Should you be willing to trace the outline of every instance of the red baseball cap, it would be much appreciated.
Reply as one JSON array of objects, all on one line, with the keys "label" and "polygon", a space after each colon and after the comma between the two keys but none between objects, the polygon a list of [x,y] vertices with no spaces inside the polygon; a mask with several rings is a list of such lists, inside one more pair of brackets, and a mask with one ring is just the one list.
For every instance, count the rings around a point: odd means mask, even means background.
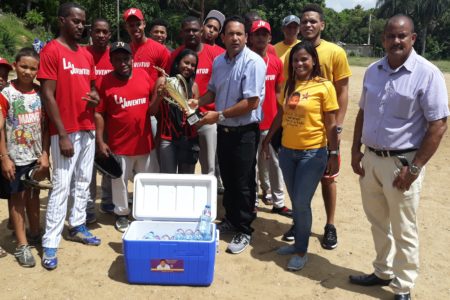
[{"label": "red baseball cap", "polygon": [[138,18],[140,20],[145,20],[143,14],[141,10],[137,8],[129,8],[129,9],[125,11],[123,15],[123,19],[125,22],[127,21],[129,17],[134,16]]},{"label": "red baseball cap", "polygon": [[8,67],[10,71],[13,69],[11,65],[9,63],[5,58],[0,57],[0,65],[6,65]]},{"label": "red baseball cap", "polygon": [[263,29],[267,30],[270,34],[271,32],[271,27],[269,23],[265,21],[261,20],[255,20],[257,21],[253,21],[252,26],[250,32],[251,33],[253,33],[258,30]]}]

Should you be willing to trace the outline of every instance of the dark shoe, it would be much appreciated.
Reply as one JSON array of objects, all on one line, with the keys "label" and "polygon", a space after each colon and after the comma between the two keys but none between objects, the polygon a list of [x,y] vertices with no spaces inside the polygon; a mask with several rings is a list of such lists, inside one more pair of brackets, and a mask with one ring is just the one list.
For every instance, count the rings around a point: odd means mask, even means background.
[{"label": "dark shoe", "polygon": [[217,192],[219,195],[223,195],[225,191],[225,188],[221,186],[217,187]]},{"label": "dark shoe", "polygon": [[114,212],[115,205],[112,203],[101,203],[99,208],[99,212],[103,214],[113,214]]},{"label": "dark shoe", "polygon": [[229,220],[223,219],[221,223],[217,224],[217,228],[220,232],[222,234],[237,233],[237,228],[228,221]]},{"label": "dark shoe", "polygon": [[408,294],[396,294],[394,298],[394,300],[410,300],[411,298],[410,293],[406,293]]},{"label": "dark shoe", "polygon": [[389,285],[392,280],[393,279],[385,280],[378,277],[373,273],[369,275],[351,275],[349,276],[350,282],[357,285],[366,286],[374,286],[376,285],[385,286]]},{"label": "dark shoe", "polygon": [[325,249],[331,250],[336,248],[338,243],[337,238],[337,234],[335,226],[332,224],[326,224],[326,225],[324,229],[324,234],[321,245]]},{"label": "dark shoe", "polygon": [[281,207],[278,207],[280,208],[274,207],[272,208],[271,213],[275,213],[289,218],[292,218],[292,210],[288,208],[285,206]]},{"label": "dark shoe", "polygon": [[294,225],[292,225],[290,229],[285,233],[283,234],[282,239],[282,240],[287,241],[293,241],[295,240],[295,236]]}]

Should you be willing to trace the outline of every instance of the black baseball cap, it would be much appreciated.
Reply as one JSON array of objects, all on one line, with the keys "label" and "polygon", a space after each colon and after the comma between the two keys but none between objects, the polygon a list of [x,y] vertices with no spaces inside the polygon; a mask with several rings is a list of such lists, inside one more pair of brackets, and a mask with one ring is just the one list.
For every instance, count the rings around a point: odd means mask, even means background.
[{"label": "black baseball cap", "polygon": [[121,50],[128,52],[130,54],[132,54],[132,51],[128,43],[122,42],[115,42],[111,45],[110,50],[110,54],[116,51]]}]

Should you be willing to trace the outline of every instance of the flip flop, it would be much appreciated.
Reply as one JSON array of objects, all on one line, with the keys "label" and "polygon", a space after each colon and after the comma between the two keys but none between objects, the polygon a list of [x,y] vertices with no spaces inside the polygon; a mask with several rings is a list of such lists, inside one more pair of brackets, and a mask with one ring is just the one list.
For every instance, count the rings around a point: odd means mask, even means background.
[{"label": "flip flop", "polygon": [[1,246],[0,248],[0,258],[4,257],[8,254],[7,253]]}]

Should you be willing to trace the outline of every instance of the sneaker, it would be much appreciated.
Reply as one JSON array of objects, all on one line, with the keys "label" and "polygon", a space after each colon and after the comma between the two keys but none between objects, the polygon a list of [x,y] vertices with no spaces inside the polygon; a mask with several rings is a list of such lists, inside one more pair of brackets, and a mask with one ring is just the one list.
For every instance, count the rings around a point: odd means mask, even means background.
[{"label": "sneaker", "polygon": [[237,232],[237,228],[233,225],[226,219],[223,219],[221,223],[217,224],[217,228],[220,232],[222,234],[236,233]]},{"label": "sneaker", "polygon": [[272,196],[270,190],[268,191],[263,191],[262,194],[262,198],[261,198],[264,204],[267,205],[273,205]]},{"label": "sneaker", "polygon": [[41,262],[43,267],[48,270],[52,270],[56,268],[58,263],[58,260],[56,255],[57,251],[57,248],[48,248],[44,247],[43,249],[43,253],[42,262]]},{"label": "sneaker", "polygon": [[288,208],[285,206],[281,207],[278,207],[280,208],[274,207],[272,208],[271,213],[275,213],[285,217],[292,218],[292,210]]},{"label": "sneaker", "polygon": [[283,246],[277,249],[276,253],[279,255],[291,255],[296,253],[296,250],[294,245],[285,245],[287,246]]},{"label": "sneaker", "polygon": [[102,240],[98,238],[91,233],[86,226],[86,225],[83,224],[69,229],[69,234],[67,238],[69,240],[70,240],[82,243],[88,245],[92,245],[96,246],[100,245],[101,241]]},{"label": "sneaker", "polygon": [[306,254],[302,257],[297,255],[292,256],[288,263],[287,268],[288,270],[297,271],[303,269],[308,259],[307,255]]},{"label": "sneaker", "polygon": [[86,224],[92,224],[96,222],[97,222],[97,220],[95,212],[91,213],[86,213]]},{"label": "sneaker", "polygon": [[123,233],[124,232],[128,229],[129,225],[129,221],[127,217],[128,216],[117,216],[115,224],[115,227],[118,231]]},{"label": "sneaker", "polygon": [[338,243],[337,240],[337,234],[335,226],[332,224],[326,224],[325,228],[324,229],[324,234],[321,245],[325,249],[331,250],[336,248]]},{"label": "sneaker", "polygon": [[294,241],[295,239],[295,232],[294,225],[292,225],[290,229],[285,233],[283,234],[282,239],[282,240],[287,241]]},{"label": "sneaker", "polygon": [[243,233],[237,233],[233,238],[231,242],[228,246],[227,248],[227,252],[234,254],[238,254],[245,250],[250,243],[251,239],[251,236]]},{"label": "sneaker", "polygon": [[115,205],[112,203],[101,203],[99,208],[99,212],[103,214],[113,214],[114,212]]},{"label": "sneaker", "polygon": [[16,252],[14,254],[17,260],[22,267],[34,267],[36,263],[34,258],[31,252],[31,249],[29,245],[22,245],[17,248],[16,247]]}]

